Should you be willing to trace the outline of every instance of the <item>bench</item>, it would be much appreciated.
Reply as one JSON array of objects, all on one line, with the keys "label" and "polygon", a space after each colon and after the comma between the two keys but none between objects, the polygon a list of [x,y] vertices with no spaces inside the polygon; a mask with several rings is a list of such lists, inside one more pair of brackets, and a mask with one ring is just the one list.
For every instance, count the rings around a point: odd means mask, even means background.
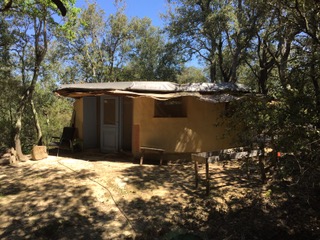
[{"label": "bench", "polygon": [[156,153],[160,155],[160,166],[162,165],[163,157],[164,149],[150,147],[146,147],[142,146],[144,147],[140,147],[141,154],[140,161],[140,167],[143,163],[144,157],[145,156],[145,152],[151,152]]}]

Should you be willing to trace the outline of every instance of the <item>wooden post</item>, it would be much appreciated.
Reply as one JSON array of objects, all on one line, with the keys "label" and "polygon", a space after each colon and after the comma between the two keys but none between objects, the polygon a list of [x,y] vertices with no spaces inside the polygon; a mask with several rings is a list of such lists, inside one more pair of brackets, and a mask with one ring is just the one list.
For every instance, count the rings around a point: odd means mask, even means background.
[{"label": "wooden post", "polygon": [[245,158],[246,162],[245,165],[246,163],[246,173],[248,180],[250,178],[250,174],[249,163],[249,156]]},{"label": "wooden post", "polygon": [[141,149],[141,153],[140,162],[140,166],[142,166],[144,157],[144,154],[145,150],[143,149]]},{"label": "wooden post", "polygon": [[197,160],[194,160],[195,174],[195,181],[196,189],[198,189],[198,164]]},{"label": "wooden post", "polygon": [[160,154],[160,165],[158,166],[162,166],[163,158],[164,153],[163,155],[163,153],[165,152],[161,151]]},{"label": "wooden post", "polygon": [[209,167],[208,158],[206,158],[206,164],[205,162],[206,168],[206,195],[209,195],[210,189],[210,180],[209,171]]}]

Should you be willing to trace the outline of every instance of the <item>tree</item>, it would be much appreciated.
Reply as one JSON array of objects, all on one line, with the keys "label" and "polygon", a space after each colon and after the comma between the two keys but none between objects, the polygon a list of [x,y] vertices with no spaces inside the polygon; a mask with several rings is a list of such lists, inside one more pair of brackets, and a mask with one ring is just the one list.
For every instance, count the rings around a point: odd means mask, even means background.
[{"label": "tree", "polygon": [[236,82],[238,79],[237,73],[239,66],[243,63],[245,52],[253,36],[258,15],[252,14],[253,10],[246,5],[246,1],[225,1],[203,0],[199,1],[191,0],[168,0],[169,3],[173,4],[172,10],[168,12],[167,16],[169,23],[167,27],[170,37],[174,38],[176,43],[186,55],[189,60],[194,54],[205,63],[209,69],[211,82],[219,81],[228,82]]},{"label": "tree", "polygon": [[68,66],[66,78],[65,82],[75,81],[96,82],[117,81],[120,77],[121,69],[126,63],[130,49],[129,44],[133,37],[134,28],[133,19],[131,22],[124,13],[124,8],[118,5],[116,13],[110,15],[105,19],[103,11],[98,7],[96,3],[91,4],[89,3],[87,8],[80,14],[72,31],[75,35],[71,39],[63,35],[58,39],[61,41],[61,48],[65,55],[65,61],[70,63]]},{"label": "tree", "polygon": [[147,18],[139,19],[135,18],[132,21],[134,31],[132,40],[129,43],[130,50],[127,64],[124,68],[124,77],[131,79],[144,80],[152,81],[153,80],[161,80],[176,81],[177,72],[178,74],[181,69],[181,62],[180,58],[181,56],[177,50],[171,42],[166,41],[165,37],[159,28],[152,26],[151,19]]},{"label": "tree", "polygon": [[202,70],[198,68],[194,67],[184,67],[180,75],[178,75],[178,83],[182,84],[189,83],[203,82],[207,82],[207,79],[204,74]]},{"label": "tree", "polygon": [[129,19],[124,13],[124,6],[117,5],[116,13],[110,15],[105,19],[103,11],[98,7],[96,3],[89,3],[86,9],[81,12],[72,31],[75,35],[71,39],[64,35],[59,36],[60,46],[60,51],[64,53],[65,67],[65,71],[64,82],[82,81],[87,82],[123,81],[134,80],[167,80],[176,81],[176,74],[180,71],[181,63],[179,57],[180,55],[170,42],[166,41],[165,36],[159,29],[151,25],[151,19],[145,18],[142,19],[136,18]]},{"label": "tree", "polygon": [[[300,53],[305,51],[309,56],[305,59],[301,59],[301,62],[304,63],[306,59],[311,60],[308,64],[309,73],[309,77],[312,83],[315,100],[315,106],[318,117],[320,114],[320,97],[319,68],[319,64],[320,36],[320,23],[319,25],[320,18],[319,14],[320,6],[318,2],[314,1],[297,0],[291,3],[289,2],[282,3],[284,8],[292,12],[292,21],[295,25],[301,35],[298,35],[297,43]],[[320,120],[319,118],[317,125],[319,128],[320,124]],[[310,46],[306,48],[303,46]],[[306,34],[307,38],[304,36]]]},{"label": "tree", "polygon": [[[28,104],[32,107],[32,111],[35,124],[34,125],[37,132],[37,137],[36,142],[41,144],[42,134],[36,109],[35,110],[33,101],[37,82],[39,77],[40,68],[47,51],[50,33],[54,26],[53,14],[57,11],[56,7],[49,1],[42,1],[38,2],[34,1],[17,1],[9,7],[15,10],[13,11],[9,10],[5,12],[5,18],[11,21],[12,27],[10,30],[15,40],[9,51],[12,57],[13,64],[10,66],[12,71],[17,76],[15,77],[21,79],[20,91],[20,96],[15,113],[15,133],[14,140],[17,153],[20,160],[26,159],[22,152],[21,139],[22,119],[23,121],[24,112]],[[72,10],[73,1],[69,1],[65,3],[68,9]]]},{"label": "tree", "polygon": [[72,81],[99,82],[106,81],[105,71],[106,53],[103,48],[103,43],[106,32],[106,23],[104,19],[104,12],[98,7],[96,3],[88,4],[87,8],[83,10],[77,17],[74,25],[71,30],[73,36],[66,35],[64,30],[59,33],[59,37],[58,39],[60,43],[58,52],[59,51],[63,53],[62,58],[65,62],[65,71],[64,82],[68,83]]},{"label": "tree", "polygon": [[[245,128],[244,135],[253,137],[261,134],[269,136],[271,140],[274,151],[291,152],[295,156],[289,165],[277,161],[278,167],[277,173],[281,175],[285,174],[298,182],[304,177],[306,172],[312,176],[310,184],[313,184],[318,174],[312,171],[320,165],[316,154],[319,154],[318,145],[320,135],[317,129],[319,125],[318,95],[319,79],[319,70],[317,34],[319,27],[317,20],[318,5],[305,1],[275,1],[265,3],[259,3],[255,8],[263,7],[266,11],[262,11],[260,23],[257,29],[256,36],[252,41],[252,46],[248,51],[246,62],[252,72],[260,92],[265,95],[265,101],[250,101],[246,103],[241,102],[236,108],[242,109],[235,116],[236,121],[240,119],[244,120],[249,128]],[[292,166],[296,169],[288,171]]]},{"label": "tree", "polygon": [[[67,10],[63,3],[59,0],[52,0],[52,1],[57,7],[60,11],[62,16],[65,16],[67,11]],[[10,10],[13,6],[13,0],[8,0],[10,1],[4,2],[3,6],[2,7],[1,5],[0,12],[4,12]]]},{"label": "tree", "polygon": [[12,73],[11,64],[10,47],[12,46],[14,39],[10,32],[9,27],[10,25],[6,19],[1,15],[0,18],[0,83],[2,87],[0,94],[0,132],[2,133],[0,139],[0,149],[6,146],[13,145],[12,141],[13,137],[13,116],[14,102],[11,100],[15,98],[16,93],[15,89],[15,85],[17,85],[17,79],[15,79]]}]

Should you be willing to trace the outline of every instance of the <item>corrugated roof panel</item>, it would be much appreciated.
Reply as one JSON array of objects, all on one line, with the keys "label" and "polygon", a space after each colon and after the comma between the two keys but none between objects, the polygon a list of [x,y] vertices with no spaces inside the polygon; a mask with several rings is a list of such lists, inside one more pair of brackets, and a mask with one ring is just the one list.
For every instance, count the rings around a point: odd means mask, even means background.
[{"label": "corrugated roof panel", "polygon": [[131,87],[127,90],[146,91],[150,92],[154,91],[158,91],[173,92],[177,91],[178,87],[178,85],[174,83],[170,82],[168,82],[162,81],[164,82],[156,81],[142,81],[140,82],[131,82],[133,83]]},{"label": "corrugated roof panel", "polygon": [[190,83],[188,84],[184,84],[180,85],[179,90],[179,91],[196,92],[209,92],[228,91],[243,91],[247,92],[250,90],[241,84],[229,83]]},{"label": "corrugated roof panel", "polygon": [[58,90],[63,89],[84,89],[97,90],[108,89],[112,90],[114,89],[125,90],[129,88],[133,85],[133,82],[106,82],[102,83],[84,83],[68,84],[64,84],[59,87]]},{"label": "corrugated roof panel", "polygon": [[136,81],[134,82],[117,82],[95,83],[89,83],[69,84],[61,85],[58,90],[54,91],[59,95],[69,97],[73,97],[77,96],[81,97],[81,92],[85,96],[103,95],[111,92],[118,91],[125,91],[133,93],[153,93],[157,94],[176,93],[191,93],[206,94],[231,93],[248,93],[251,91],[243,85],[239,84],[231,83],[200,83],[178,84],[170,82],[160,81]]},{"label": "corrugated roof panel", "polygon": [[154,91],[175,92],[207,92],[230,91],[249,92],[248,88],[241,84],[229,83],[196,83],[182,84],[180,85],[172,82],[160,81],[136,81],[132,82],[117,82],[95,83],[89,83],[67,84],[61,85],[58,90],[67,89],[84,89],[93,90],[125,90],[146,91],[150,92]]}]

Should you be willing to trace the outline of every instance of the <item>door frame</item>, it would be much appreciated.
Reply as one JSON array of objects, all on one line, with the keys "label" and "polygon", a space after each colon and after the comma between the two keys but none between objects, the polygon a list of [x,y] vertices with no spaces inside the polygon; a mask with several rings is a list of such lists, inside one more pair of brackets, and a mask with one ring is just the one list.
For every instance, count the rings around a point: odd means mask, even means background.
[{"label": "door frame", "polygon": [[[121,111],[122,113],[122,98],[118,96],[110,95],[105,95],[100,97],[100,148],[101,152],[117,152],[121,149],[122,135],[122,120],[123,122]],[[103,138],[104,140],[104,130],[106,126],[104,123],[104,100],[106,99],[115,99],[116,103],[116,124],[115,128],[116,138],[116,145],[114,151],[109,150],[105,148],[103,142],[104,144]]]}]

